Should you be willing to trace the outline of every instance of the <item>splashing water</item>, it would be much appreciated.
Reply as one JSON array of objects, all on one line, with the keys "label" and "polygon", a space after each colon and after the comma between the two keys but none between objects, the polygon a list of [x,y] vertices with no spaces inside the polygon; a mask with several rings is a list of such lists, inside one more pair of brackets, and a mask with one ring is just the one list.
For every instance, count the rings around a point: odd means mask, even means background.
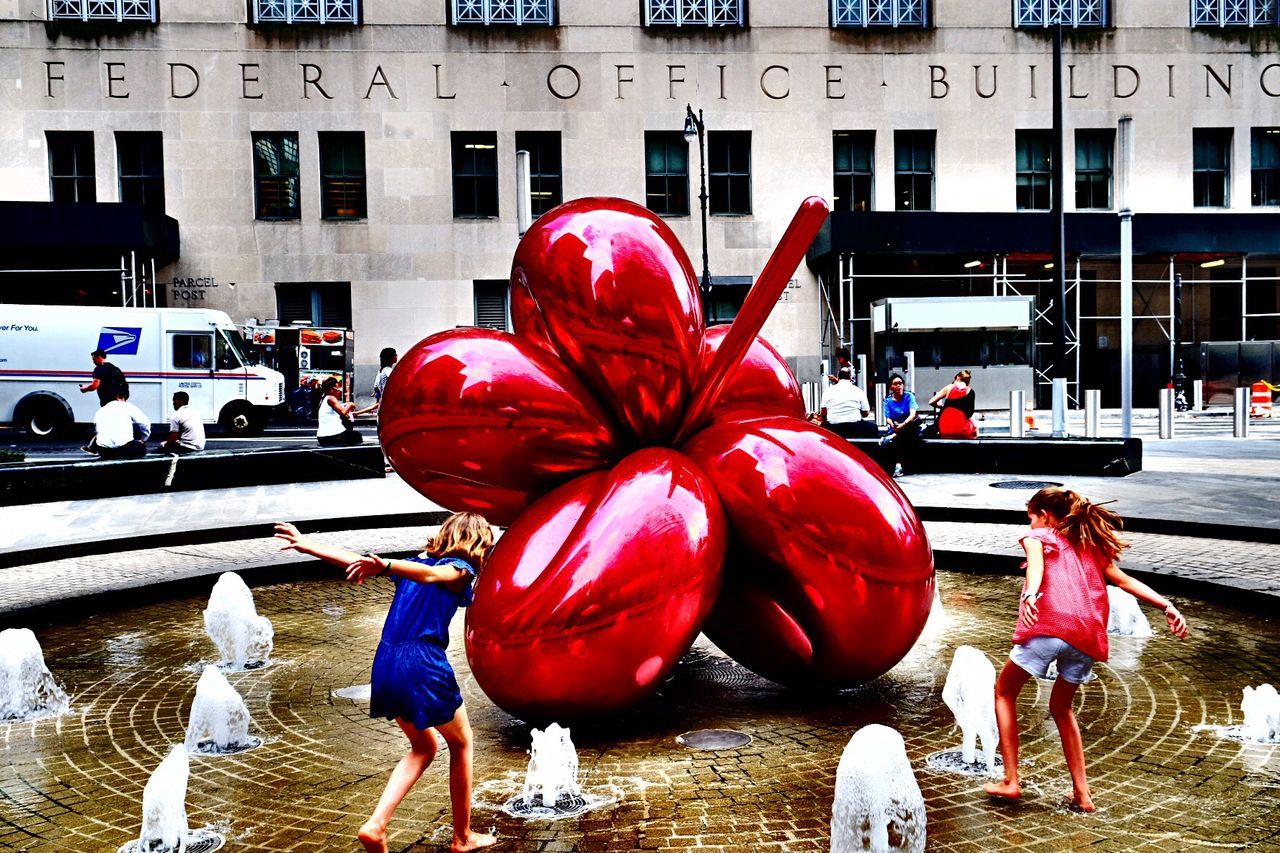
[{"label": "splashing water", "polygon": [[144,788],[142,808],[142,827],[136,850],[157,853],[179,853],[185,848],[188,832],[188,824],[185,809],[185,801],[189,772],[189,757],[184,745],[179,744],[173,747],[169,754],[158,766]]},{"label": "splashing water", "polygon": [[543,806],[553,806],[563,797],[582,794],[578,779],[579,762],[570,735],[570,730],[553,723],[544,732],[534,728],[531,733],[532,745],[523,795],[526,800],[540,800]]},{"label": "splashing water", "polygon": [[1108,635],[1131,637],[1151,637],[1154,633],[1136,598],[1129,593],[1115,586],[1107,585],[1110,608],[1107,630]]},{"label": "splashing water", "polygon": [[922,794],[911,769],[902,737],[895,729],[872,723],[854,734],[843,752],[837,771],[831,826],[831,853],[924,853],[926,841],[926,818]]},{"label": "splashing water", "polygon": [[994,694],[996,673],[994,666],[984,653],[975,647],[965,645],[957,648],[942,693],[943,701],[956,717],[956,721],[962,731],[962,757],[965,764],[975,764],[977,739],[981,738],[983,758],[988,774],[996,771],[995,755],[999,739],[998,728],[995,713]]},{"label": "splashing water", "polygon": [[6,629],[0,632],[0,720],[23,720],[66,712],[69,704],[67,695],[58,685],[46,666],[40,644],[30,629]]},{"label": "splashing water", "polygon": [[1280,695],[1272,685],[1264,683],[1255,689],[1248,686],[1244,687],[1241,708],[1245,720],[1240,728],[1240,735],[1244,740],[1265,743],[1280,743]]},{"label": "splashing water", "polygon": [[274,631],[270,620],[257,614],[251,591],[239,576],[228,571],[220,576],[211,593],[208,606],[204,613],[204,624],[207,633],[219,650],[221,666],[235,670],[258,667],[266,664],[272,651]]},{"label": "splashing water", "polygon": [[205,667],[197,686],[186,734],[185,745],[188,751],[203,754],[223,754],[242,751],[260,745],[260,740],[248,734],[250,715],[243,699],[216,666]]}]

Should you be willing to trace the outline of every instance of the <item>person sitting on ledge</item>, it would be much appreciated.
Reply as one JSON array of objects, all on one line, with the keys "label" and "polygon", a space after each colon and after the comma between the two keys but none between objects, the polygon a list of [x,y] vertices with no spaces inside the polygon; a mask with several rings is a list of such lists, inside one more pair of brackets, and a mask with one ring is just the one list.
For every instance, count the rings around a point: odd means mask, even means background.
[{"label": "person sitting on ledge", "polygon": [[874,438],[879,434],[874,420],[869,419],[870,405],[865,393],[851,381],[852,373],[850,368],[841,366],[835,376],[827,376],[831,383],[822,396],[819,412],[811,419],[837,435],[847,438],[863,437]]},{"label": "person sitting on ledge", "polygon": [[189,396],[186,392],[178,391],[173,394],[174,415],[170,418],[170,429],[165,441],[155,449],[155,453],[165,453],[175,455],[182,455],[203,450],[206,443],[203,421],[198,413],[189,406]]},{"label": "person sitting on ledge", "polygon": [[937,421],[937,435],[942,438],[959,438],[972,439],[977,438],[978,432],[972,420],[975,407],[976,394],[971,386],[971,372],[966,369],[958,372],[952,382],[941,389],[928,401],[931,406],[941,406],[941,411]]},{"label": "person sitting on ledge", "polygon": [[95,437],[83,450],[105,459],[140,458],[146,455],[146,441],[149,437],[151,428],[148,418],[135,406],[127,401],[127,394],[121,393],[115,399],[100,408],[94,417]]}]

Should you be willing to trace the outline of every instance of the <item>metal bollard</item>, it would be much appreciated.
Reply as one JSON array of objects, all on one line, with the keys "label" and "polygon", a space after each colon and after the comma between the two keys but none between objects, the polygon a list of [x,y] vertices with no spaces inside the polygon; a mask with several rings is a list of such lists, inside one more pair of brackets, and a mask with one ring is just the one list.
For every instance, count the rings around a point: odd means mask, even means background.
[{"label": "metal bollard", "polygon": [[1052,433],[1054,437],[1061,437],[1066,435],[1067,380],[1063,378],[1053,378],[1052,383]]},{"label": "metal bollard", "polygon": [[872,406],[875,412],[875,419],[877,426],[883,428],[886,422],[883,406],[887,391],[887,386],[883,383],[876,383],[875,388],[875,398],[872,402]]},{"label": "metal bollard", "polygon": [[1233,436],[1237,438],[1247,438],[1249,429],[1249,413],[1251,388],[1236,388],[1234,394]]},{"label": "metal bollard", "polygon": [[1085,435],[1089,438],[1098,438],[1100,434],[1100,390],[1092,389],[1084,391],[1085,409]]},{"label": "metal bollard", "polygon": [[905,381],[906,390],[915,393],[915,355],[914,351],[907,351],[905,354],[906,366],[905,370],[906,374],[906,383]]},{"label": "metal bollard", "polygon": [[1159,438],[1164,439],[1172,439],[1174,435],[1174,416],[1175,390],[1170,388],[1159,389]]},{"label": "metal bollard", "polygon": [[1201,411],[1204,409],[1203,394],[1203,381],[1198,379],[1192,381],[1192,392],[1191,409],[1195,411]]},{"label": "metal bollard", "polygon": [[1011,390],[1009,398],[1009,415],[1010,419],[1009,430],[1011,438],[1022,438],[1025,434],[1024,407],[1025,403],[1025,392],[1021,390]]}]

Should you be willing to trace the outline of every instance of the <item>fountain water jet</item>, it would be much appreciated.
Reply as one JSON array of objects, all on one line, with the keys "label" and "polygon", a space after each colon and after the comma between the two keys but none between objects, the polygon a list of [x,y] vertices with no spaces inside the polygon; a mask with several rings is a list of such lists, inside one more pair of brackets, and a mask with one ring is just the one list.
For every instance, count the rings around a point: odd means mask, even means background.
[{"label": "fountain water jet", "polygon": [[1280,743],[1280,695],[1272,685],[1264,683],[1255,689],[1248,686],[1244,687],[1241,708],[1245,720],[1240,727],[1240,735],[1243,740],[1264,743]]},{"label": "fountain water jet", "polygon": [[1107,633],[1112,636],[1135,637],[1152,637],[1154,633],[1136,598],[1124,590],[1109,584],[1107,589],[1110,606]]},{"label": "fountain water jet", "polygon": [[926,841],[926,818],[922,794],[912,772],[901,735],[895,729],[872,723],[854,734],[844,750],[837,771],[831,826],[831,853],[924,853]]},{"label": "fountain water jet", "polygon": [[23,720],[66,712],[69,704],[67,695],[58,685],[46,666],[40,644],[31,630],[23,628],[0,630],[0,720]]},{"label": "fountain water jet", "polygon": [[508,802],[504,810],[517,817],[558,819],[579,814],[589,808],[578,781],[578,758],[570,736],[570,731],[553,722],[544,730],[532,729],[531,755],[522,794]]},{"label": "fountain water jet", "polygon": [[244,751],[260,745],[261,740],[248,734],[250,715],[243,699],[216,666],[210,665],[205,667],[197,686],[188,724],[185,744],[188,751],[201,754],[226,754]]},{"label": "fountain water jet", "polygon": [[[962,733],[961,761],[971,773],[977,763],[976,748],[979,737],[982,744],[983,762],[986,774],[995,774],[997,770],[996,751],[999,741],[998,727],[995,714],[994,693],[996,675],[994,666],[984,653],[975,647],[965,645],[957,648],[942,693],[943,701],[954,715]],[[955,754],[941,753],[939,758]],[[931,755],[930,764],[937,766]]]},{"label": "fountain water jet", "polygon": [[184,805],[189,774],[189,757],[184,745],[176,745],[158,766],[144,788],[143,794],[141,835],[137,843],[137,850],[164,853],[185,850],[189,826]]},{"label": "fountain water jet", "polygon": [[204,613],[204,624],[207,633],[219,650],[221,667],[236,670],[256,668],[266,664],[272,651],[274,631],[270,620],[257,614],[251,591],[239,576],[227,571],[220,576],[211,593],[208,606]]}]

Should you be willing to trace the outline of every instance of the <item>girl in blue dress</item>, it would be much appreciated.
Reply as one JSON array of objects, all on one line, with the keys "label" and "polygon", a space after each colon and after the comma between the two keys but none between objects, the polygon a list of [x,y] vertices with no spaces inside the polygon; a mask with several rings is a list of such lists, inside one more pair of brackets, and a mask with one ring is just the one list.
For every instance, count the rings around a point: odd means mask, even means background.
[{"label": "girl in blue dress", "polygon": [[276,537],[285,542],[281,550],[294,550],[345,568],[347,579],[359,584],[372,577],[387,576],[397,585],[372,667],[370,716],[394,719],[410,741],[410,749],[394,769],[376,808],[357,835],[369,853],[387,853],[386,831],[391,815],[434,758],[438,748],[432,729],[439,732],[449,747],[450,789],[454,830],[451,851],[460,853],[495,845],[495,837],[470,830],[472,786],[472,733],[456,679],[446,656],[450,623],[458,608],[471,604],[472,582],[494,543],[493,530],[482,517],[473,513],[451,514],[419,556],[405,560],[386,559],[373,554],[359,554],[309,540],[289,523],[276,523]]}]

